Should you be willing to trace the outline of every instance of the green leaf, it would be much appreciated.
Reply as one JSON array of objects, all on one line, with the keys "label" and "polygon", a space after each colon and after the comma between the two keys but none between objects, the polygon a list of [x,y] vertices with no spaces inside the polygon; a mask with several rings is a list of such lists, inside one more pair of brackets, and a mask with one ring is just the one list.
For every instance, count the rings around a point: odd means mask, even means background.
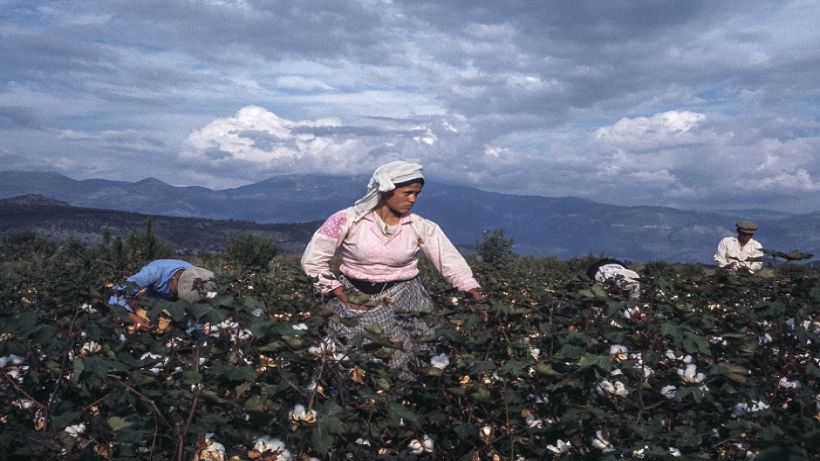
[{"label": "green leaf", "polygon": [[79,357],[75,357],[73,363],[72,382],[78,382],[85,368],[84,364],[83,359]]},{"label": "green leaf", "polygon": [[612,369],[613,363],[612,359],[607,355],[585,355],[579,360],[578,364],[581,371],[591,368],[596,368],[607,373]]},{"label": "green leaf", "polygon": [[133,423],[128,421],[121,417],[117,416],[112,416],[106,420],[108,425],[115,431],[121,431],[121,430],[131,426]]},{"label": "green leaf", "polygon": [[421,420],[417,414],[408,408],[398,403],[392,402],[387,404],[387,408],[388,416],[398,424],[399,419],[403,419],[405,423],[417,427],[421,425]]},{"label": "green leaf", "polygon": [[56,428],[64,428],[74,422],[78,417],[82,415],[82,411],[76,411],[72,412],[69,412],[58,415],[53,416],[51,419],[51,425]]},{"label": "green leaf", "polygon": [[259,396],[253,396],[246,400],[243,406],[247,410],[252,412],[256,412],[260,413],[268,411],[268,404],[267,400]]},{"label": "green leaf", "polygon": [[310,436],[312,448],[319,456],[323,455],[332,447],[334,438],[330,433],[327,428],[322,422],[320,418],[311,430]]},{"label": "green leaf", "polygon": [[579,359],[584,351],[584,349],[580,347],[569,344],[566,344],[554,354],[554,358],[558,360],[570,360],[574,361]]}]

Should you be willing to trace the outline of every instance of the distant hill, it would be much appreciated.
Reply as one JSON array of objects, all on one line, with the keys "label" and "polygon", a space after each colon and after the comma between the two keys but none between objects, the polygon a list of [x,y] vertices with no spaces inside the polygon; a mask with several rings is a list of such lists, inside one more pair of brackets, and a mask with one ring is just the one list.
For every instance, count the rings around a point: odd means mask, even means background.
[{"label": "distant hill", "polygon": [[153,228],[156,234],[173,245],[181,253],[193,253],[201,250],[220,251],[230,237],[241,232],[267,236],[275,240],[282,252],[295,253],[301,252],[315,229],[319,226],[319,222],[300,224],[261,224],[245,221],[157,216],[103,209],[73,207],[62,201],[50,199],[41,195],[27,195],[0,200],[0,234],[8,234],[25,230],[33,230],[47,237],[60,240],[71,236],[92,244],[101,242],[103,232],[107,229],[113,237],[126,237],[136,230],[145,228],[147,220],[151,219]]},{"label": "distant hill", "polygon": [[[523,196],[495,193],[464,186],[429,181],[414,211],[438,223],[455,243],[469,246],[480,240],[484,231],[502,228],[516,241],[515,251],[526,254],[565,257],[599,254],[633,260],[663,260],[679,262],[709,262],[720,238],[734,233],[733,223],[742,218],[753,218],[762,225],[756,238],[769,248],[785,251],[796,249],[820,255],[820,212],[798,215],[767,210],[696,211],[644,206],[627,207],[602,204],[580,198]],[[214,190],[202,187],[175,187],[151,178],[136,182],[127,182],[96,179],[77,181],[55,173],[8,171],[0,171],[0,198],[35,193],[67,202],[74,206],[115,209],[157,215],[246,220],[262,223],[290,223],[322,220],[335,211],[350,205],[364,192],[367,178],[314,175],[287,175],[232,189]]]}]

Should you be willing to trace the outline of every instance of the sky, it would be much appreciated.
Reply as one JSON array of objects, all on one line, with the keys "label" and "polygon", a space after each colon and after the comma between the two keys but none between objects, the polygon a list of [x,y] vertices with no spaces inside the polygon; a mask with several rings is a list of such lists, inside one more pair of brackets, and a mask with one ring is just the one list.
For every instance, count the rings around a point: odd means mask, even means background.
[{"label": "sky", "polygon": [[216,189],[231,188],[285,174],[369,174],[381,163],[401,158],[424,164],[426,178],[512,194],[582,197],[616,205],[653,205],[698,209],[765,208],[794,212],[820,211],[820,1],[424,1],[120,0],[80,1],[0,0],[0,170],[52,170],[76,179],[96,178],[135,181],[151,176],[174,185],[199,185]]}]

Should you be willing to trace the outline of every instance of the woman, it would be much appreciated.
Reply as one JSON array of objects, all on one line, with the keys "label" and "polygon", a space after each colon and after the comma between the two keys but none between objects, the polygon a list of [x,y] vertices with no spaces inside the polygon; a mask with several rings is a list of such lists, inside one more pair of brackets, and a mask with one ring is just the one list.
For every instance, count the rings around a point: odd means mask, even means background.
[{"label": "woman", "polygon": [[[395,351],[388,363],[391,367],[406,369],[415,359],[413,338],[433,334],[434,330],[413,314],[433,311],[433,301],[418,279],[418,252],[422,251],[440,273],[455,287],[470,294],[474,300],[482,300],[480,288],[465,260],[436,224],[410,212],[425,184],[421,165],[403,161],[394,161],[378,167],[369,181],[367,194],[350,207],[331,215],[313,236],[304,253],[301,262],[304,271],[315,280],[315,289],[331,298],[326,307],[343,319],[358,318],[352,326],[331,320],[329,333],[335,337],[336,347],[341,347],[355,336],[364,333],[366,327],[376,325],[388,338],[401,343],[402,348]],[[340,276],[336,277],[330,270],[330,261],[337,249],[341,250]]]}]

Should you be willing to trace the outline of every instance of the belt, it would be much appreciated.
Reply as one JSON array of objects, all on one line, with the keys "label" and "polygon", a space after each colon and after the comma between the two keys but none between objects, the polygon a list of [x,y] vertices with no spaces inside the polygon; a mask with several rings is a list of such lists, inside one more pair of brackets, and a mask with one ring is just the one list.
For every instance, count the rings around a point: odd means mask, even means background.
[{"label": "belt", "polygon": [[363,280],[347,278],[351,285],[361,292],[367,295],[376,295],[400,283],[406,282],[413,279],[402,280],[383,282],[374,282]]}]

